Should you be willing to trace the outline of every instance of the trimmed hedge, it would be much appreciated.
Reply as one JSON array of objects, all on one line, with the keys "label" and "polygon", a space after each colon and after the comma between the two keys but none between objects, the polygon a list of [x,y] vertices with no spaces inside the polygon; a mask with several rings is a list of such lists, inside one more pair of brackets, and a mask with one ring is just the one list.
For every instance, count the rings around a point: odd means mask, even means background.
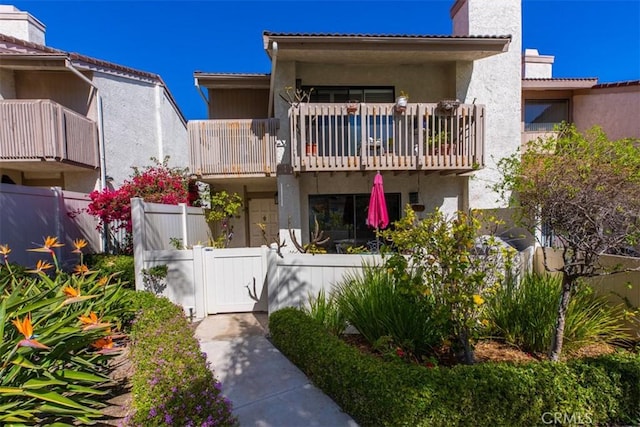
[{"label": "trimmed hedge", "polygon": [[132,298],[134,307],[140,310],[131,327],[131,351],[130,355],[134,368],[132,389],[134,414],[126,420],[125,425],[136,426],[236,426],[237,421],[231,412],[231,403],[221,395],[221,385],[215,378],[206,359],[206,355],[202,352],[182,309],[163,297],[158,297],[148,292],[134,292]]},{"label": "trimmed hedge", "polygon": [[315,384],[331,397],[362,426],[453,426],[457,425],[500,426],[543,425],[558,416],[565,423],[604,424],[608,423],[633,424],[640,420],[640,355],[621,354],[564,363],[538,362],[524,364],[490,363],[467,366],[425,368],[400,362],[386,362],[373,356],[364,354],[329,333],[319,324],[298,309],[286,308],[270,315],[269,327],[273,342],[289,359],[304,371]]},{"label": "trimmed hedge", "polygon": [[88,254],[84,256],[86,264],[90,269],[95,271],[100,270],[106,275],[117,274],[119,279],[123,282],[127,282],[123,286],[128,289],[135,289],[135,270],[134,257],[130,255],[93,254]]}]

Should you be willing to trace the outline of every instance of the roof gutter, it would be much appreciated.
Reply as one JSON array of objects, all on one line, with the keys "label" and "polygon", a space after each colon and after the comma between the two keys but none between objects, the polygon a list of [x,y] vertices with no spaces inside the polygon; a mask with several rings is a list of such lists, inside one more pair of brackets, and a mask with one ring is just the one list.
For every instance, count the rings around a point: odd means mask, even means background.
[{"label": "roof gutter", "polygon": [[[74,67],[68,59],[65,62],[65,67],[93,88],[93,93],[95,94],[97,105],[98,139],[100,176],[100,188],[102,192],[107,187],[106,182],[107,177],[106,170],[106,153],[104,141],[104,133],[103,114],[102,97],[101,97],[97,86],[88,78]],[[108,245],[106,226],[102,235],[102,251],[106,252]]]},{"label": "roof gutter", "polygon": [[276,71],[277,60],[278,52],[278,44],[275,40],[272,43],[272,50],[271,61],[272,65],[271,69],[270,80],[268,112],[268,118],[271,118],[273,116],[274,104],[273,106],[274,100],[274,91]]},{"label": "roof gutter", "polygon": [[197,77],[195,77],[194,80],[195,87],[196,87],[201,97],[204,101],[207,107],[207,110],[209,110],[209,101],[205,95],[200,85],[199,86],[199,81]]}]

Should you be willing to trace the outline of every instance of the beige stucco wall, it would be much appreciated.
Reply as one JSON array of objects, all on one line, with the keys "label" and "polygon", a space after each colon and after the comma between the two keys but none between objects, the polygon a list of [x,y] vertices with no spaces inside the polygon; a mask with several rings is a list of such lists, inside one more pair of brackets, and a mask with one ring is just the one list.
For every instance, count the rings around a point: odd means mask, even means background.
[{"label": "beige stucco wall", "polygon": [[[611,304],[618,306],[622,304],[624,306],[625,298],[633,307],[640,308],[640,269],[640,258],[625,257],[610,255],[604,255],[599,259],[603,267],[617,267],[621,270],[626,269],[636,269],[636,271],[630,271],[594,277],[587,280],[589,284],[594,290],[596,294],[605,296]],[[538,247],[536,251],[534,262],[534,271],[541,273],[546,272],[544,265],[544,257],[546,252],[547,262],[550,269],[554,270],[562,266],[562,254],[560,250],[545,248]],[[640,323],[629,323],[625,326],[633,328],[631,334],[636,338],[640,337]]]},{"label": "beige stucco wall", "polygon": [[610,139],[615,140],[629,137],[640,138],[640,85],[626,87],[595,89],[589,91],[579,92],[573,97],[573,117],[578,130],[583,131],[595,125],[600,125]]},{"label": "beige stucco wall", "polygon": [[296,66],[296,77],[300,79],[304,86],[387,86],[393,86],[397,96],[401,90],[409,94],[411,102],[434,102],[455,96],[454,63],[441,63],[402,65],[381,65],[377,66],[356,64],[345,65],[331,64],[317,64],[301,63]]},{"label": "beige stucco wall", "polygon": [[[400,193],[402,210],[409,201],[409,192],[419,192],[418,201],[426,206],[424,213],[418,213],[419,218],[437,207],[448,215],[463,207],[463,193],[468,181],[466,177],[429,175],[404,173],[382,172],[385,193]],[[308,196],[316,194],[370,194],[376,172],[360,173],[351,173],[339,172],[337,173],[305,174],[300,176],[300,198],[302,225],[302,234],[304,241],[308,241],[309,231],[309,211]]]},{"label": "beige stucco wall", "polygon": [[[70,72],[48,71],[15,71],[15,84],[16,98],[21,99],[50,99],[85,116],[89,115],[92,100],[90,96],[91,92],[91,87],[87,83],[77,76]],[[91,78],[91,73],[84,73],[89,79]]]},{"label": "beige stucco wall", "polygon": [[15,88],[15,84],[14,73],[12,70],[0,69],[0,100],[5,99],[12,99],[16,97]]}]

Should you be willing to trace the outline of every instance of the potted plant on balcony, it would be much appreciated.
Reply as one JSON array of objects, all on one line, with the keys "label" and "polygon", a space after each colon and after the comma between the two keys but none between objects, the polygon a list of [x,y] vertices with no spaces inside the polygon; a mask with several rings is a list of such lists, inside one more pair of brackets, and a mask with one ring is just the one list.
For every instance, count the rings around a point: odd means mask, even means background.
[{"label": "potted plant on balcony", "polygon": [[407,106],[409,97],[408,93],[405,92],[401,90],[399,95],[396,100],[395,108],[396,112],[397,112],[401,113],[405,111]]},{"label": "potted plant on balcony", "polygon": [[[295,89],[290,86],[285,86],[283,92],[279,93],[280,98],[286,102],[290,107],[297,108],[304,103],[306,104],[310,102],[311,93],[315,90],[311,87],[308,91],[297,88]],[[305,144],[305,156],[317,156],[318,153],[317,142],[313,141],[307,141]],[[297,136],[297,140],[300,141],[302,136],[299,122],[296,127]],[[315,121],[315,118],[311,119]]]},{"label": "potted plant on balcony", "polygon": [[359,101],[357,100],[348,100],[346,104],[347,113],[350,114],[355,114],[358,110]]}]

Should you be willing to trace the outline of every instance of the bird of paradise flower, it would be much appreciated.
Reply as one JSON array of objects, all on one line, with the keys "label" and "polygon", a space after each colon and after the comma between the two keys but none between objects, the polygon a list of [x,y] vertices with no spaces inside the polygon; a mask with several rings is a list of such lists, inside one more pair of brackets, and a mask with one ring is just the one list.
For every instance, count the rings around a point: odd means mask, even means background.
[{"label": "bird of paradise flower", "polygon": [[101,328],[107,328],[111,326],[111,323],[103,323],[98,317],[96,313],[92,311],[88,316],[82,316],[84,315],[79,316],[80,322],[84,325],[83,330],[84,331]]},{"label": "bird of paradise flower", "polygon": [[47,350],[51,348],[43,344],[34,339],[34,333],[30,315],[28,315],[21,321],[19,318],[12,321],[12,322],[20,333],[24,336],[24,339],[18,342],[17,347],[29,347],[31,348]]},{"label": "bird of paradise flower", "polygon": [[42,246],[37,248],[29,249],[27,251],[38,252],[42,252],[50,254],[56,268],[56,271],[60,271],[57,257],[55,253],[54,248],[62,247],[65,244],[58,242],[57,237],[49,236],[46,237]]}]

